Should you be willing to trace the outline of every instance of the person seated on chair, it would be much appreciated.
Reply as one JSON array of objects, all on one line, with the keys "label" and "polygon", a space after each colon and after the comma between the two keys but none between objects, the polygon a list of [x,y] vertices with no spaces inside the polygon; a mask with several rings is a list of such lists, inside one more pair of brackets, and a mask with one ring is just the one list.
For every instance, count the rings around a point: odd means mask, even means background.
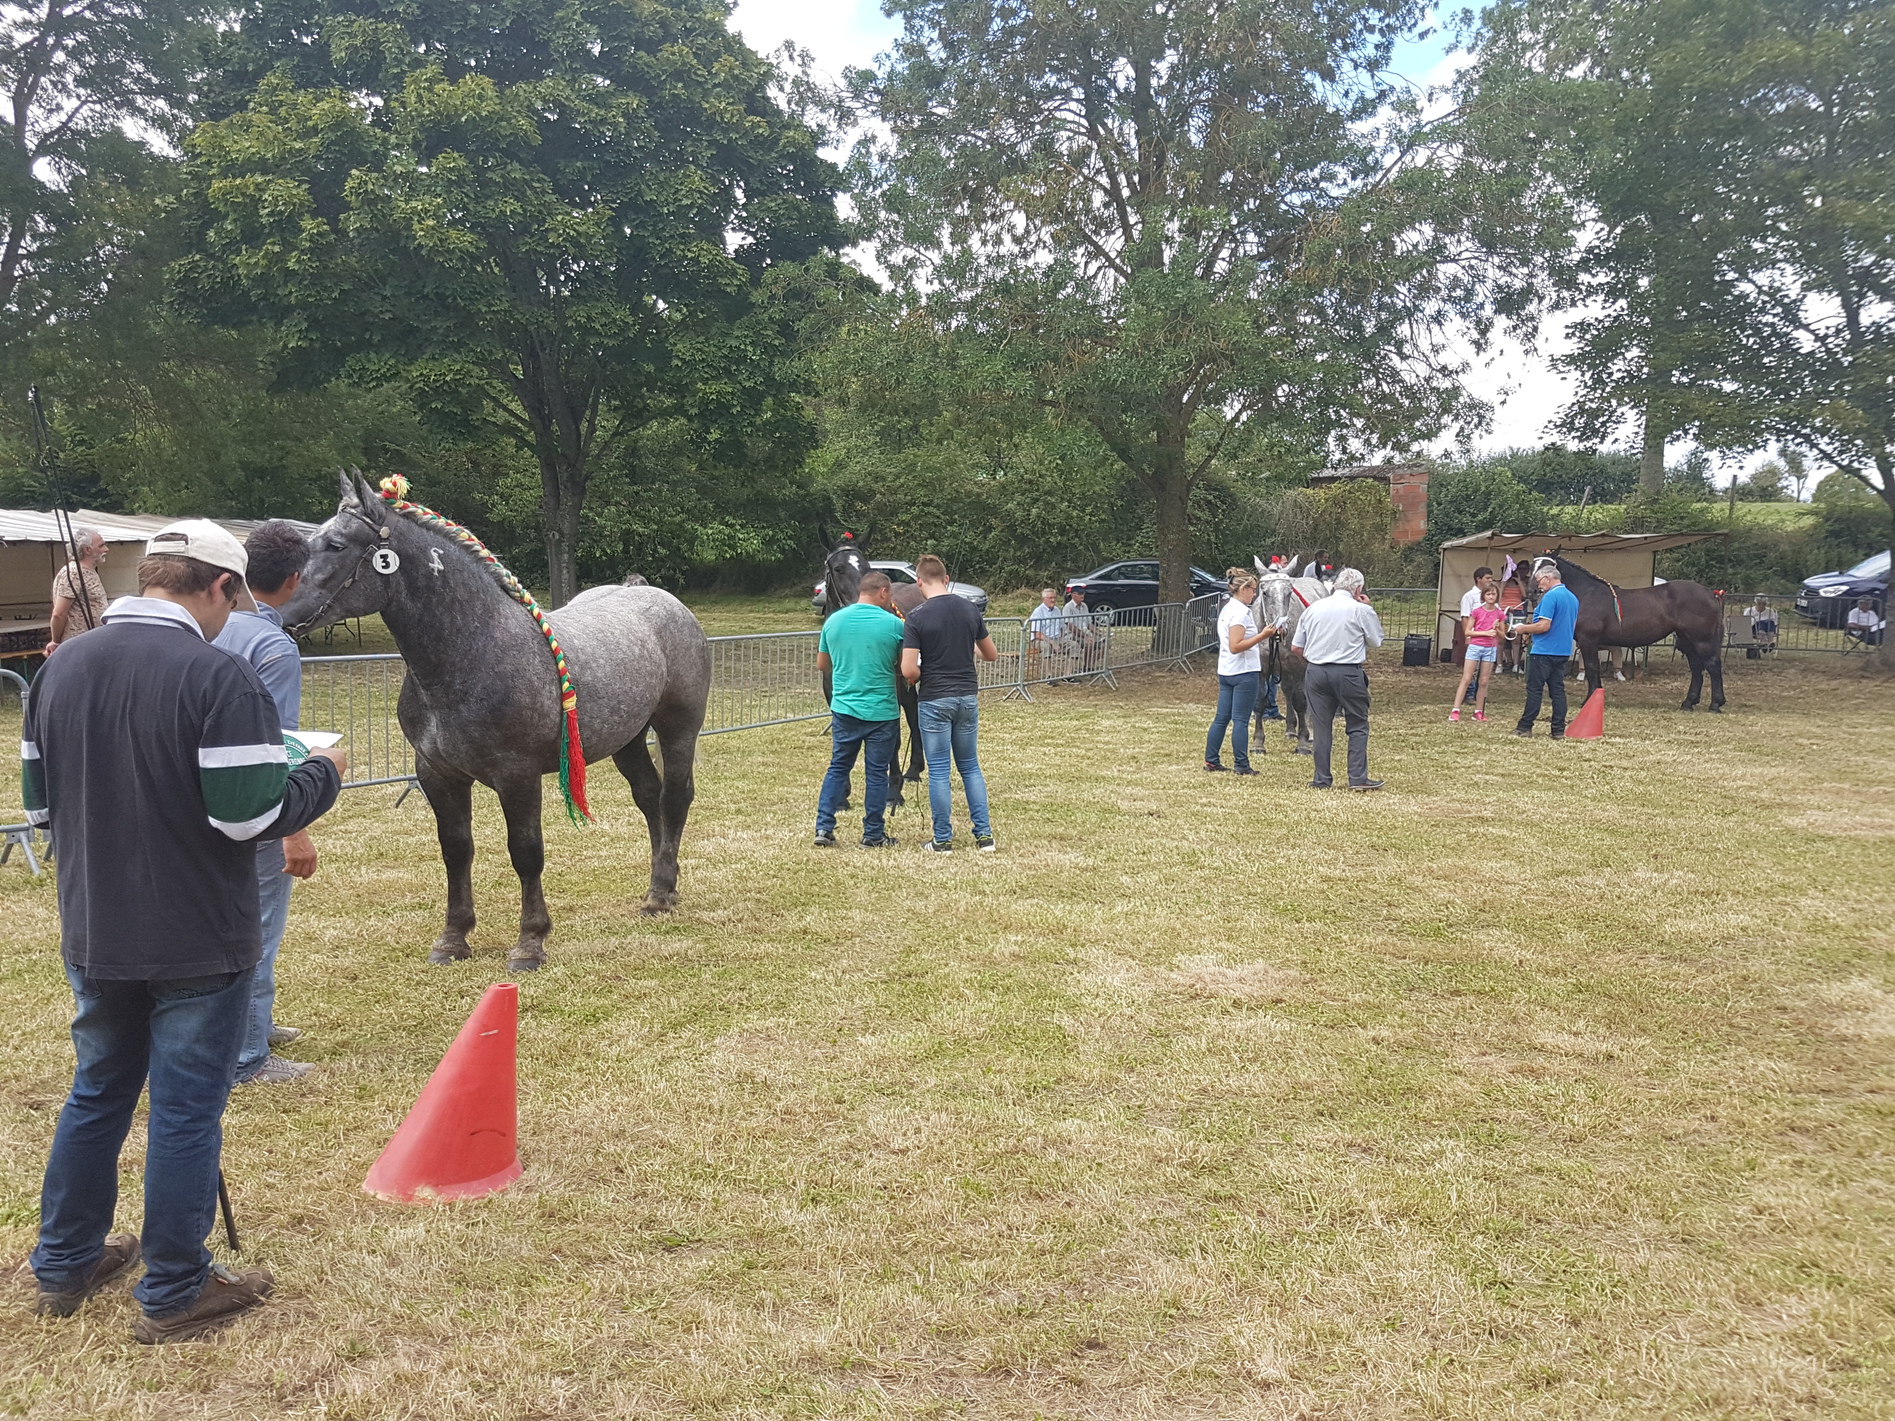
[{"label": "person seated on chair", "polygon": [[1039,652],[1055,650],[1063,638],[1065,623],[1055,587],[1041,588],[1039,605],[1034,608],[1027,622],[1030,649]]},{"label": "person seated on chair", "polygon": [[1774,644],[1778,629],[1778,618],[1767,597],[1760,594],[1746,613],[1749,620],[1752,640],[1760,644]]},{"label": "person seated on chair", "polygon": [[1068,588],[1069,599],[1062,609],[1066,636],[1080,652],[1085,670],[1094,669],[1096,659],[1095,652],[1103,639],[1096,628],[1093,614],[1085,603],[1083,586]]},{"label": "person seated on chair", "polygon": [[1858,599],[1857,605],[1848,615],[1844,633],[1846,638],[1868,646],[1878,646],[1882,644],[1886,626],[1886,619],[1876,607],[1872,598],[1865,596]]}]

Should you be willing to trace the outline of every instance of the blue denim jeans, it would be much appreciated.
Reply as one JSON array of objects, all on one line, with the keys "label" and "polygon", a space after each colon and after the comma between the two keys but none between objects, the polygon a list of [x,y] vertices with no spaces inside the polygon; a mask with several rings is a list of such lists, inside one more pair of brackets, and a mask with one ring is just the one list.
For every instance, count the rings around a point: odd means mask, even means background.
[{"label": "blue denim jeans", "polygon": [[283,872],[284,854],[281,840],[269,840],[257,845],[256,861],[262,936],[262,956],[254,970],[248,1025],[234,1075],[238,1082],[246,1081],[260,1070],[270,1054],[269,1033],[272,1025],[275,990],[275,963],[286,926],[294,878]]},{"label": "blue denim jeans", "polygon": [[1280,683],[1280,676],[1267,674],[1264,678],[1263,687],[1264,713],[1267,718],[1278,718],[1280,714],[1277,700]]},{"label": "blue denim jeans", "polygon": [[195,1301],[207,1278],[212,1257],[204,1243],[214,1223],[224,1113],[253,983],[250,971],[191,979],[151,982],[91,979],[66,966],[78,1009],[71,1029],[77,1060],[72,1090],[60,1114],[43,1183],[38,1243],[29,1261],[41,1286],[57,1290],[76,1287],[98,1262],[116,1210],[119,1156],[141,1093],[149,1079],[150,1106],[145,1167],[142,1247],[145,1270],[133,1293],[150,1317],[180,1311]]},{"label": "blue denim jeans", "polygon": [[865,760],[863,842],[879,841],[885,834],[885,810],[888,788],[888,765],[899,744],[900,720],[870,721],[832,712],[832,759],[821,788],[816,821],[817,834],[832,834],[836,826],[838,810],[848,796],[851,775],[859,752]]},{"label": "blue denim jeans", "polygon": [[1236,769],[1248,769],[1249,728],[1259,691],[1260,672],[1252,671],[1218,677],[1219,691],[1216,709],[1207,737],[1204,759],[1207,764],[1221,764],[1221,750],[1228,727]]},{"label": "blue denim jeans", "polygon": [[978,698],[975,694],[920,701],[919,716],[924,754],[928,769],[928,788],[934,841],[948,843],[952,838],[950,761],[961,777],[976,838],[991,837],[988,796],[977,754]]}]

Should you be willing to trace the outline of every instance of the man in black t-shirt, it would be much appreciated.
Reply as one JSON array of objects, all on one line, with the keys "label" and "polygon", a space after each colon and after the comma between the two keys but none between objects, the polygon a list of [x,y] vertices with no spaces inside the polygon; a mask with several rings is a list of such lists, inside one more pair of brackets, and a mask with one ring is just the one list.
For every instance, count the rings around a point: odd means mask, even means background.
[{"label": "man in black t-shirt", "polygon": [[933,825],[931,852],[951,852],[951,807],[950,762],[961,774],[978,851],[995,851],[984,778],[977,758],[978,684],[973,655],[991,663],[999,656],[979,611],[951,591],[945,565],[937,555],[925,554],[916,561],[916,579],[927,600],[906,616],[901,665],[903,677],[918,684],[919,714]]}]

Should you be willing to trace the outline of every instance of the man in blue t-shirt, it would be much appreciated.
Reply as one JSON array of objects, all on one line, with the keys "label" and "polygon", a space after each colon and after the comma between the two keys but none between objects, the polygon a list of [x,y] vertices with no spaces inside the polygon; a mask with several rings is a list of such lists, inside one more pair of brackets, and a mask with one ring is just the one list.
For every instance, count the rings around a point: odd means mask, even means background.
[{"label": "man in blue t-shirt", "polygon": [[832,759],[820,791],[814,843],[818,848],[835,847],[836,813],[846,799],[857,754],[865,755],[863,846],[872,848],[891,847],[897,842],[884,831],[889,766],[899,743],[900,711],[897,691],[904,626],[893,612],[891,582],[885,573],[870,570],[860,580],[857,603],[835,612],[825,620],[819,641],[818,669],[831,675]]},{"label": "man in blue t-shirt", "polygon": [[1564,679],[1574,647],[1574,628],[1579,611],[1578,597],[1565,587],[1556,560],[1545,556],[1535,562],[1534,575],[1542,595],[1535,609],[1535,619],[1508,635],[1532,635],[1525,708],[1514,734],[1529,737],[1540,710],[1543,691],[1551,691],[1551,739],[1564,739],[1568,708]]}]

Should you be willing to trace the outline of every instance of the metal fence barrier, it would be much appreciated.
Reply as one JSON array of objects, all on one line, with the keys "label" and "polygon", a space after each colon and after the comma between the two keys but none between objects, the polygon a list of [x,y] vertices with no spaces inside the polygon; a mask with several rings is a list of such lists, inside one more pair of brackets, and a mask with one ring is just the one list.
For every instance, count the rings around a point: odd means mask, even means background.
[{"label": "metal fence barrier", "polygon": [[[1111,680],[1115,671],[1146,665],[1184,664],[1186,656],[1213,645],[1220,597],[1204,597],[1189,603],[1130,609],[1073,620],[1053,644],[1033,636],[1022,618],[989,617],[986,624],[1000,656],[993,662],[976,661],[979,692],[1031,699],[1030,687],[1056,681]],[[396,720],[396,704],[406,667],[398,653],[305,657],[301,723],[309,729],[339,732],[351,764],[346,788],[413,782],[414,758]],[[828,717],[816,662],[820,631],[711,637],[712,681],[703,735],[711,735]]]},{"label": "metal fence barrier", "polygon": [[[975,662],[980,693],[1031,700],[1033,688],[1054,683],[1096,680],[1115,685],[1115,672],[1139,667],[1174,666],[1189,669],[1191,655],[1215,649],[1220,594],[1185,602],[1060,619],[1051,635],[1035,635],[1029,620],[1011,617],[986,618],[999,659]],[[304,658],[303,725],[338,732],[350,759],[350,788],[413,782],[413,756],[394,713],[406,666],[397,653]],[[816,661],[820,631],[711,636],[712,680],[704,734],[711,735],[827,717]],[[1443,622],[1434,588],[1368,589],[1385,631],[1383,658],[1399,657],[1404,636],[1424,632],[1436,639],[1431,660],[1439,660]],[[1787,598],[1773,598],[1780,624],[1772,651],[1843,651],[1850,645],[1841,629],[1817,627],[1797,617]],[[1727,651],[1752,645],[1746,601],[1726,597]]]}]

